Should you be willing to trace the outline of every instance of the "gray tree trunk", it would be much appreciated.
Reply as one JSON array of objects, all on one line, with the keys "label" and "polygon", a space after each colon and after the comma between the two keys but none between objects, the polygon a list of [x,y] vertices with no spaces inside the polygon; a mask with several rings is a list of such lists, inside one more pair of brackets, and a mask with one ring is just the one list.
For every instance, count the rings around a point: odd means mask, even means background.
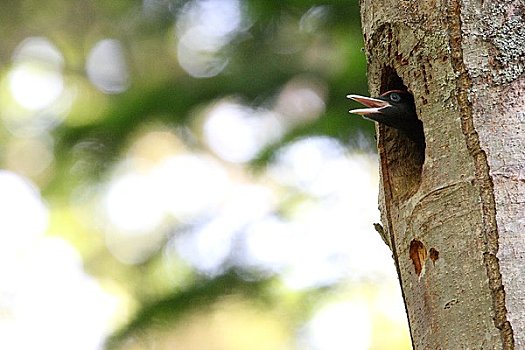
[{"label": "gray tree trunk", "polygon": [[406,138],[388,127],[378,126],[378,146],[381,159],[381,183],[380,206],[385,235],[394,255],[408,315],[414,349],[525,349],[525,4],[523,0],[360,0],[368,66],[369,84],[372,95],[405,87],[414,94],[418,116],[424,123],[426,146],[424,154],[415,152]]}]

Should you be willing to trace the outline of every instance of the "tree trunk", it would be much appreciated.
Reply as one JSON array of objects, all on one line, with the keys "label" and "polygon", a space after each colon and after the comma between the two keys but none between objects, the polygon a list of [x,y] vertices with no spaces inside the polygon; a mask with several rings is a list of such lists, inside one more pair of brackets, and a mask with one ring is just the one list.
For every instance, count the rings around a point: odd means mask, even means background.
[{"label": "tree trunk", "polygon": [[380,207],[386,236],[393,253],[408,315],[414,349],[525,349],[525,30],[525,5],[523,1],[471,0],[360,0],[368,66],[369,85],[372,95],[405,87],[414,94],[418,116],[423,121],[426,141],[424,154],[414,153],[404,136],[385,126],[378,126],[378,147],[381,159]]}]

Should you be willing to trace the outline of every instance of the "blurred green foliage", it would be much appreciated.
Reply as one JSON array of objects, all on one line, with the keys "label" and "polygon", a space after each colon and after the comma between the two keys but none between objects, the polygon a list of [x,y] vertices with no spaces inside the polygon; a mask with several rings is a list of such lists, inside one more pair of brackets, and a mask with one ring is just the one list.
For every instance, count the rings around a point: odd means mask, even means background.
[{"label": "blurred green foliage", "polygon": [[[109,26],[108,31],[99,31],[93,28],[85,28],[85,33],[97,32],[91,36],[72,37],[65,45],[72,45],[84,41],[86,46],[96,40],[111,36],[123,41],[132,55],[131,67],[133,80],[131,88],[121,95],[108,97],[107,110],[101,111],[101,115],[87,125],[72,125],[64,124],[56,131],[59,142],[58,154],[65,154],[67,149],[86,139],[94,140],[104,146],[104,154],[98,154],[109,158],[119,150],[128,135],[142,123],[157,118],[172,124],[187,123],[192,109],[222,97],[234,95],[251,105],[261,105],[273,99],[287,81],[300,74],[322,81],[329,88],[325,115],[315,123],[299,126],[289,133],[295,137],[314,134],[326,134],[340,138],[343,142],[349,142],[354,131],[364,126],[371,130],[369,123],[363,123],[358,119],[340,118],[348,110],[345,95],[350,91],[365,93],[366,87],[365,62],[360,31],[358,6],[356,2],[336,1],[319,4],[313,1],[246,1],[246,6],[254,21],[245,37],[229,45],[230,63],[220,75],[206,79],[195,79],[181,71],[169,45],[170,32],[176,10],[152,19],[131,17],[131,25],[126,22],[134,8],[120,9],[120,16],[108,23],[103,20],[115,14],[114,6],[104,6],[96,11],[97,17],[92,26]],[[306,33],[299,30],[301,18],[313,6],[325,6],[326,13],[316,28]],[[273,45],[281,45],[279,36],[291,36],[289,45],[297,46],[290,52],[278,52]],[[83,110],[73,110],[71,119],[76,120],[74,113],[85,114]],[[175,1],[177,8],[183,7],[185,1]],[[103,24],[97,23],[99,15]],[[123,33],[123,26],[130,27]],[[310,61],[309,55],[317,56]]]},{"label": "blurred green foliage", "polygon": [[[290,81],[304,79],[321,87],[324,97],[322,114],[290,124],[284,135],[268,144],[244,167],[264,169],[283,146],[307,136],[328,135],[351,147],[363,146],[358,136],[364,131],[371,146],[373,125],[358,118],[347,118],[348,103],[345,97],[349,92],[366,94],[366,66],[360,29],[358,1],[329,1],[293,0],[281,1],[241,0],[244,27],[231,37],[215,54],[228,62],[220,72],[208,77],[193,77],[179,65],[176,48],[181,15],[194,2],[186,0],[114,1],[47,0],[1,1],[0,11],[4,14],[0,30],[3,41],[0,51],[0,63],[4,76],[13,66],[13,52],[27,37],[42,36],[54,43],[64,57],[63,75],[66,87],[74,91],[74,98],[65,118],[48,132],[52,141],[53,161],[43,175],[25,174],[38,185],[51,207],[51,226],[80,251],[87,271],[98,277],[102,284],[129,297],[136,316],[130,316],[111,340],[112,347],[158,324],[169,324],[194,309],[209,306],[227,294],[271,304],[284,295],[273,295],[267,290],[276,282],[265,274],[231,269],[219,276],[201,276],[184,262],[174,261],[176,272],[160,262],[164,253],[161,249],[144,262],[134,265],[123,264],[108,253],[102,237],[94,233],[101,229],[89,221],[99,205],[78,189],[101,191],[102,183],[109,178],[112,167],[120,161],[136,138],[143,130],[159,125],[180,133],[192,150],[207,153],[211,152],[200,134],[200,113],[214,103],[229,97],[256,110],[275,105],[280,94]],[[109,38],[117,41],[122,45],[129,76],[129,85],[121,92],[108,94],[96,88],[88,78],[85,67],[90,51],[98,41]],[[311,298],[337,291],[333,289],[319,289],[296,295],[302,302],[292,304],[301,306],[301,319],[307,316],[316,304]],[[12,135],[5,128],[2,132],[4,146],[20,135]],[[298,320],[291,320],[289,327],[296,327]],[[4,159],[4,168],[11,167]],[[161,244],[168,243],[169,235]]]}]

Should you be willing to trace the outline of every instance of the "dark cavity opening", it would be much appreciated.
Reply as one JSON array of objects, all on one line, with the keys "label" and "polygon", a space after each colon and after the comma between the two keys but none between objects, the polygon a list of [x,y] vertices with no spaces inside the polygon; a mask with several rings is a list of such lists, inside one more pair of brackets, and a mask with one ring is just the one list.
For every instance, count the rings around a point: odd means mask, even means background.
[{"label": "dark cavity opening", "polygon": [[[380,142],[379,146],[383,148],[392,191],[393,200],[398,202],[407,200],[417,191],[420,185],[422,169],[425,158],[425,146],[424,135],[421,142],[415,142],[405,135],[406,134],[396,129],[383,125],[379,125],[379,133],[383,136],[379,138]],[[393,90],[404,90],[411,92],[393,68],[386,66],[383,70],[381,80],[381,93]],[[414,100],[417,101],[416,95]]]}]

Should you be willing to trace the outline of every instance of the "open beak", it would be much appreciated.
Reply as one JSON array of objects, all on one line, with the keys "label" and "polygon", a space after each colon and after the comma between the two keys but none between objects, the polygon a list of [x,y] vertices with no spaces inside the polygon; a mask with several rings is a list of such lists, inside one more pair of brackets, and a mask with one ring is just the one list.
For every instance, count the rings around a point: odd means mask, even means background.
[{"label": "open beak", "polygon": [[355,109],[348,111],[354,114],[364,115],[365,116],[370,114],[374,114],[381,113],[381,109],[391,106],[388,102],[379,99],[357,95],[347,95],[347,98],[351,99],[360,103],[368,107],[369,108]]}]

